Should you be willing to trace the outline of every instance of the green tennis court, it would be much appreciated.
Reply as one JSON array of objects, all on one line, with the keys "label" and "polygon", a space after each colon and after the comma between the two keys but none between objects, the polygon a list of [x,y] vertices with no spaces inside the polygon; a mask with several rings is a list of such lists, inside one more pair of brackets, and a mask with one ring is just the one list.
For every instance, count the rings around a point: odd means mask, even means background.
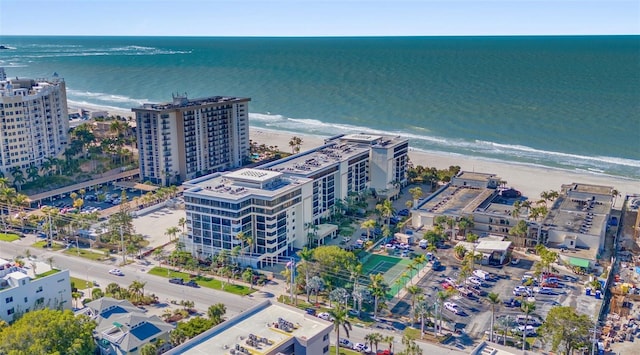
[{"label": "green tennis court", "polygon": [[363,265],[363,271],[364,275],[382,273],[386,283],[390,287],[386,295],[390,298],[396,295],[404,286],[409,281],[409,277],[404,277],[404,281],[399,284],[398,280],[402,278],[403,273],[407,272],[408,276],[410,274],[408,267],[411,263],[410,259],[375,254],[371,254]]}]

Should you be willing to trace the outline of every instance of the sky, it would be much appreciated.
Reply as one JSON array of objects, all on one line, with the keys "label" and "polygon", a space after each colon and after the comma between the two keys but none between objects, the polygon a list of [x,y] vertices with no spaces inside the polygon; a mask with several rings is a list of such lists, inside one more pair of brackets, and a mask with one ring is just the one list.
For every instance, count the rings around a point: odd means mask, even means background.
[{"label": "sky", "polygon": [[4,35],[175,36],[430,36],[453,35],[579,35],[640,34],[640,0],[385,0],[225,0],[0,0],[0,38]]}]

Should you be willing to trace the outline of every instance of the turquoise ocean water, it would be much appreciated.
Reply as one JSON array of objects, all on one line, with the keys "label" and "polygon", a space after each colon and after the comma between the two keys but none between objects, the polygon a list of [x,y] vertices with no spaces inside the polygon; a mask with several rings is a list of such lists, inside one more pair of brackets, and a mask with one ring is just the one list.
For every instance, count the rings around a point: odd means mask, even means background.
[{"label": "turquoise ocean water", "polygon": [[0,51],[0,66],[5,67],[8,76],[31,77],[51,77],[55,71],[67,82],[69,100],[76,104],[87,104],[128,109],[146,102],[170,102],[172,93],[187,93],[190,98],[218,95],[251,97],[251,126],[326,136],[338,133],[366,131],[395,133],[407,136],[415,149],[552,167],[640,179],[640,36],[532,37],[399,37],[331,38],[81,37],[3,37],[0,43],[13,49]]}]

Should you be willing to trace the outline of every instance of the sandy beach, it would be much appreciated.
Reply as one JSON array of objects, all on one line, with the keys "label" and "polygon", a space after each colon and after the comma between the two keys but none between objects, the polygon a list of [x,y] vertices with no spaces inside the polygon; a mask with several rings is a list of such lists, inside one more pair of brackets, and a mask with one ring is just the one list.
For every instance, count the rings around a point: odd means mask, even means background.
[{"label": "sandy beach", "polygon": [[[409,152],[410,158],[414,165],[419,165],[441,169],[457,165],[463,170],[495,174],[507,182],[507,185],[521,191],[526,196],[533,200],[539,199],[541,192],[552,190],[560,191],[562,184],[581,183],[611,186],[620,192],[622,197],[616,199],[616,207],[620,207],[626,194],[640,194],[640,182],[635,180],[585,173],[574,172],[556,169],[523,165],[450,155],[434,152],[428,153],[414,150]],[[250,137],[259,144],[276,145],[282,150],[289,151],[288,142],[294,134],[287,132],[273,131],[252,127],[250,131]],[[301,151],[322,145],[324,137],[295,134],[303,140]]]},{"label": "sandy beach", "polygon": [[[527,197],[533,200],[539,199],[540,193],[544,191],[554,190],[559,191],[562,184],[581,183],[610,186],[619,191],[622,197],[616,199],[616,208],[621,207],[625,195],[640,194],[640,181],[585,172],[584,173],[571,171],[488,160],[436,152],[426,152],[410,150],[409,156],[413,164],[443,169],[453,165],[461,166],[461,170],[495,174],[507,182],[507,185],[520,191]],[[294,135],[302,138],[301,152],[323,144],[325,137],[270,130],[262,128],[250,127],[250,139],[260,144],[275,146],[284,151],[290,151],[288,143]],[[133,112],[125,110],[109,110],[109,115],[134,116]],[[81,107],[70,104],[69,111],[76,111]],[[91,110],[96,108],[82,106]]]}]

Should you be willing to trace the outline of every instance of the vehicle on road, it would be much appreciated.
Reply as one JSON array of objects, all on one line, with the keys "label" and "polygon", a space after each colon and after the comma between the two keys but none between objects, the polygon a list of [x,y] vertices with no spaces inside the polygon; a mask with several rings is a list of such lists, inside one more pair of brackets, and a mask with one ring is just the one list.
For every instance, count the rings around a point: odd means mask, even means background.
[{"label": "vehicle on road", "polygon": [[322,312],[317,315],[318,318],[328,321],[333,321],[334,319],[330,314],[326,312]]},{"label": "vehicle on road", "polygon": [[348,339],[344,338],[340,338],[339,341],[339,346],[347,348],[352,349],[354,344]]},{"label": "vehicle on road", "polygon": [[195,280],[191,280],[187,282],[184,285],[191,287],[198,288],[200,287]]},{"label": "vehicle on road", "polygon": [[124,276],[124,273],[120,270],[116,268],[109,270],[109,274],[115,275],[118,276]]},{"label": "vehicle on road", "polygon": [[461,311],[457,304],[452,302],[445,302],[444,305],[445,309],[449,310],[450,311],[455,314],[457,314]]},{"label": "vehicle on road", "polygon": [[169,278],[169,283],[183,285],[184,283],[183,279],[181,278],[171,278],[170,280]]},{"label": "vehicle on road", "polygon": [[355,343],[352,348],[353,350],[364,353],[370,353],[371,351],[370,347],[362,343]]}]

